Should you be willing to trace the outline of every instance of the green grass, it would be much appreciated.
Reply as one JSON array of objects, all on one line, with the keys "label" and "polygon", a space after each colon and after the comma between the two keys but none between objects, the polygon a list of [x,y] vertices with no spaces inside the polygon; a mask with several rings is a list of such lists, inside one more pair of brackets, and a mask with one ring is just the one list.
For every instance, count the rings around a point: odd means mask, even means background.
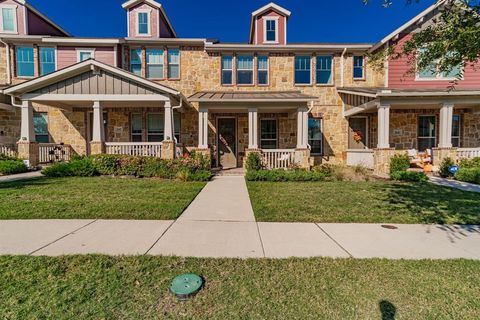
[{"label": "green grass", "polygon": [[[243,260],[227,259],[188,259],[168,257],[133,257],[76,256],[55,258],[39,257],[0,257],[0,315],[6,319],[258,319],[380,319],[387,319],[477,319],[480,308],[480,272],[480,262],[461,260],[439,261],[405,261],[334,259]],[[206,286],[192,301],[178,302],[168,290],[170,281],[174,276],[185,272],[197,272],[206,279]]]},{"label": "green grass", "polygon": [[0,183],[0,219],[140,219],[173,219],[177,218],[201,190],[206,183],[194,182],[179,182],[150,179],[117,178],[105,177],[90,177],[88,178],[42,178],[5,183]]},{"label": "green grass", "polygon": [[289,183],[253,182],[247,183],[255,215],[258,221],[298,222],[351,223],[416,223],[465,224],[480,224],[480,197],[478,193],[467,192],[450,188],[442,187],[427,183],[420,184],[410,183],[371,181],[373,182],[333,182]]}]

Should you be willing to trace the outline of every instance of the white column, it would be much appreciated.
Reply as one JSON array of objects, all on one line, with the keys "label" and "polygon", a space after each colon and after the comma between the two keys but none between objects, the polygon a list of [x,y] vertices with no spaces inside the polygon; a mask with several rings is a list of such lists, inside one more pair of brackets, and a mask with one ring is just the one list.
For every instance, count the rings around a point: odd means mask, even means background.
[{"label": "white column", "polygon": [[166,101],[164,107],[164,112],[165,110],[164,117],[164,140],[166,140],[170,141],[174,140],[173,118],[173,110],[170,101]]},{"label": "white column", "polygon": [[31,101],[24,101],[22,102],[21,113],[21,136],[20,141],[25,142],[35,142],[35,138],[33,118],[33,109]]},{"label": "white column", "polygon": [[208,147],[208,110],[206,109],[199,109],[199,139],[199,143],[198,148],[201,149],[207,149]]},{"label": "white column", "polygon": [[249,135],[249,142],[248,149],[258,149],[258,111],[256,108],[252,108],[248,110],[249,125],[248,123]]},{"label": "white column", "polygon": [[389,138],[390,128],[390,105],[381,103],[378,107],[378,143],[377,148],[382,149],[390,148]]},{"label": "white column", "polygon": [[104,128],[103,109],[100,102],[96,100],[93,104],[93,127],[92,142],[104,142],[105,140]]},{"label": "white column", "polygon": [[440,118],[439,139],[439,143],[438,148],[452,148],[452,134],[453,118],[453,114],[454,104],[450,103],[444,103],[440,110]]},{"label": "white column", "polygon": [[308,148],[308,108],[299,108],[297,111],[297,149],[304,149]]}]

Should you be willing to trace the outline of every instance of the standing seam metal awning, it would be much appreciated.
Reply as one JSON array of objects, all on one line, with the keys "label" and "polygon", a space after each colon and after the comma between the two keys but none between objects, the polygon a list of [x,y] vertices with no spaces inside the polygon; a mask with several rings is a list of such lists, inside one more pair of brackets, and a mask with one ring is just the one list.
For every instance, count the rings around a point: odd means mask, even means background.
[{"label": "standing seam metal awning", "polygon": [[310,96],[298,91],[279,91],[275,92],[261,91],[234,91],[230,92],[208,91],[201,92],[197,92],[187,99],[191,102],[227,102],[231,103],[238,102],[309,102],[319,99],[316,97]]}]

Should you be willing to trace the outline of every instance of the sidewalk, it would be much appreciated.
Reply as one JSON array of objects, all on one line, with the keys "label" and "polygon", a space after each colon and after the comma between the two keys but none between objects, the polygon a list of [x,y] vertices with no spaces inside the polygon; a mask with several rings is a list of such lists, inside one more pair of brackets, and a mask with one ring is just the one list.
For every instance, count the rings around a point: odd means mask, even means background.
[{"label": "sidewalk", "polygon": [[474,192],[480,193],[480,185],[459,181],[446,179],[440,177],[432,176],[428,178],[431,180],[429,181],[437,185],[454,188],[465,191]]},{"label": "sidewalk", "polygon": [[33,172],[28,172],[19,174],[4,176],[0,176],[0,183],[5,182],[9,182],[27,179],[35,178],[40,177],[42,176],[41,171],[31,171]]}]

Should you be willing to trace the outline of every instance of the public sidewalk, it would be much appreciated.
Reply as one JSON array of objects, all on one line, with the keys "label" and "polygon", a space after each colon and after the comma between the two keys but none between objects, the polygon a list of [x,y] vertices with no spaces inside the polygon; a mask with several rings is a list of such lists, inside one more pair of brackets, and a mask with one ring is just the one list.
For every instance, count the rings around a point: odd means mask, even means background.
[{"label": "public sidewalk", "polygon": [[0,183],[5,182],[9,182],[21,180],[36,178],[43,176],[41,173],[40,169],[39,171],[35,171],[17,174],[4,176],[0,176]]}]

